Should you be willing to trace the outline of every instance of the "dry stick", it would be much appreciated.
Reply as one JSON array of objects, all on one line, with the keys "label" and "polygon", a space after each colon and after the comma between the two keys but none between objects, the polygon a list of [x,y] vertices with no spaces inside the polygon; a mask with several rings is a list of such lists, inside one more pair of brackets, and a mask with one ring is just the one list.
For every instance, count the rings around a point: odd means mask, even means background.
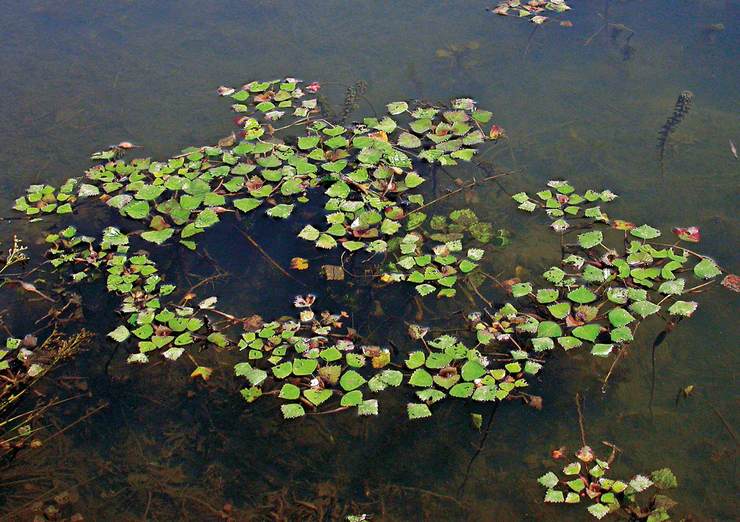
[{"label": "dry stick", "polygon": [[[54,492],[64,487],[65,487],[64,483],[59,485],[32,499],[26,503],[4,514],[9,518],[12,516],[26,509],[35,503],[46,499],[54,494]],[[79,489],[103,476],[106,473],[104,472],[87,479],[74,485],[75,488]]]},{"label": "dry stick", "polygon": [[655,392],[656,360],[656,348],[660,345],[667,335],[667,330],[664,330],[658,334],[652,345],[651,352],[651,385],[650,394],[649,405],[648,405],[651,418],[653,417],[653,405]]},{"label": "dry stick", "polygon": [[447,193],[433,200],[428,203],[414,209],[407,213],[407,216],[430,206],[450,197],[463,191],[464,190],[469,189],[476,186],[501,177],[507,176],[510,173],[503,173],[496,175],[487,177],[479,181],[474,179],[473,181],[453,191]]},{"label": "dry stick", "polygon": [[306,285],[288,272],[273,259],[255,240],[244,231],[238,227],[234,226],[237,231],[260,252],[262,256],[266,258],[271,264],[287,277],[295,281],[305,287]]},{"label": "dry stick", "polygon": [[491,301],[487,299],[483,296],[475,285],[474,285],[469,281],[468,280],[468,284],[471,289],[475,292],[477,296],[481,299],[487,304],[489,308],[494,308],[494,307]]},{"label": "dry stick", "polygon": [[486,426],[485,432],[484,433],[475,452],[468,463],[464,477],[464,479],[458,491],[458,496],[464,493],[465,486],[466,486],[473,463],[482,451],[488,435],[500,401],[494,403],[492,411]]},{"label": "dry stick", "polygon": [[76,425],[94,415],[103,409],[109,406],[109,403],[106,402],[86,414],[62,429],[53,434],[42,442],[43,445],[47,444],[49,441],[67,431]]},{"label": "dry stick", "polygon": [[711,408],[723,424],[727,431],[733,439],[736,445],[738,444],[738,439],[731,426],[720,412],[711,404],[709,404]]},{"label": "dry stick", "polygon": [[523,60],[527,57],[533,38],[533,37],[539,26],[539,25],[535,24],[535,25],[532,31],[531,31],[527,40],[527,44],[524,51],[522,58]]},{"label": "dry stick", "polygon": [[587,446],[586,439],[585,429],[584,425],[584,421],[581,404],[582,399],[581,398],[580,392],[577,392],[575,397],[577,409],[578,417],[582,446]]},{"label": "dry stick", "polygon": [[[617,356],[613,362],[609,370],[602,383],[602,387],[601,389],[602,393],[605,393],[608,382],[614,370],[618,363],[621,359],[622,355],[630,348],[631,344],[626,344],[619,352]],[[642,322],[638,322],[633,333],[633,337],[637,330]]]},{"label": "dry stick", "polygon": [[398,485],[387,485],[386,488],[397,488],[401,490],[413,491],[432,496],[449,500],[453,502],[463,509],[465,509],[464,505],[460,501],[453,497],[439,493],[424,489],[415,487]]}]

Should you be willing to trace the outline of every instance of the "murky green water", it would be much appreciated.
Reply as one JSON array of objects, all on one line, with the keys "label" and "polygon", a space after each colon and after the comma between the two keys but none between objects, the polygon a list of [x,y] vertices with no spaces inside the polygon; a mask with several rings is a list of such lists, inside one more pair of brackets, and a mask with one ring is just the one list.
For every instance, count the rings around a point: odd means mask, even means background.
[{"label": "murky green water", "polygon": [[[628,60],[605,32],[587,40],[602,25],[604,2],[573,0],[572,29],[549,25],[532,32],[533,25],[485,13],[486,2],[202,2],[9,2],[0,13],[0,123],[1,203],[6,208],[30,182],[59,182],[82,172],[90,152],[125,139],[145,145],[144,154],[163,158],[188,145],[214,142],[231,130],[229,107],[213,93],[217,86],[286,75],[321,81],[339,105],[345,85],[365,79],[369,103],[378,107],[391,100],[418,96],[433,100],[464,94],[493,110],[510,137],[512,149],[494,159],[518,174],[503,181],[507,191],[530,190],[550,178],[565,177],[578,186],[608,187],[621,196],[610,212],[659,227],[697,225],[703,230],[701,249],[731,271],[738,273],[738,160],[730,153],[728,139],[740,143],[738,68],[740,3],[732,0],[610,1],[609,21],[634,29],[634,55]],[[130,369],[122,352],[111,356],[112,346],[103,341],[60,370],[59,375],[85,377],[94,398],[59,412],[59,428],[105,399],[110,405],[42,450],[24,456],[7,480],[0,477],[0,513],[9,513],[53,487],[78,489],[76,509],[89,520],[219,520],[218,510],[229,501],[236,520],[272,520],[270,512],[296,520],[334,520],[345,510],[374,514],[373,520],[587,520],[584,509],[543,506],[535,478],[551,466],[550,449],[580,444],[573,395],[585,395],[586,431],[593,446],[606,439],[624,450],[616,468],[625,475],[670,466],[679,478],[678,512],[699,521],[736,519],[736,445],[716,413],[736,427],[737,297],[715,289],[659,350],[653,415],[648,411],[651,343],[659,324],[647,324],[604,395],[599,388],[610,361],[593,361],[589,354],[553,357],[534,392],[545,397],[542,412],[506,404],[498,410],[484,450],[474,464],[464,493],[458,490],[480,435],[470,427],[468,407],[444,403],[426,424],[405,421],[400,403],[387,402],[385,414],[367,421],[350,415],[316,416],[299,423],[285,423],[270,401],[245,406],[230,375],[232,359],[203,352],[198,360],[217,369],[208,387],[189,380],[190,363]],[[267,265],[226,226],[217,228],[203,244],[233,277],[212,287],[224,308],[271,317],[288,313],[296,287]],[[558,238],[513,209],[507,195],[493,185],[477,190],[476,213],[512,233],[512,243],[490,261],[490,271],[512,277],[517,264],[536,274],[559,254]],[[379,342],[405,340],[402,319],[415,313],[400,293],[381,298],[384,317],[369,316],[374,300],[361,288],[326,286],[307,276],[325,307],[340,306],[352,312],[357,329]],[[655,150],[656,136],[681,90],[695,93],[695,105],[672,139],[665,177],[660,179]],[[286,229],[262,227],[250,232],[282,264],[299,254],[320,265],[316,250],[296,246]],[[209,264],[196,257],[161,262],[172,278],[185,286],[187,273],[209,274]],[[105,334],[115,323],[111,302],[85,302],[88,326]],[[2,298],[14,331],[33,328],[21,295],[6,291]],[[476,42],[459,60],[438,57],[437,49]],[[431,303],[427,322],[450,313],[455,306]],[[3,238],[13,231],[31,237],[31,226],[4,223]],[[676,391],[691,383],[696,395],[675,406]],[[721,22],[726,30],[709,39],[702,29]],[[470,167],[453,172],[466,180],[478,174]],[[504,298],[489,288],[489,297]]]}]

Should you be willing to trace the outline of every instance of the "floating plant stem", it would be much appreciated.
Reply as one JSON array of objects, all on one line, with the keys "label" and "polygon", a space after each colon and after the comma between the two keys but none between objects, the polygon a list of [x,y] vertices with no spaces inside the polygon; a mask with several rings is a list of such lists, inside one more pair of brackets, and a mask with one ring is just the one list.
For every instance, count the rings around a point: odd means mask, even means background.
[{"label": "floating plant stem", "polygon": [[463,191],[496,179],[507,176],[510,173],[503,173],[497,175],[489,176],[480,180],[474,180],[456,189],[446,193],[427,203],[408,212],[410,214],[420,211],[457,194]]},{"label": "floating plant stem", "polygon": [[307,286],[303,282],[297,279],[272,258],[252,237],[239,227],[235,226],[234,227],[251,245],[255,247],[264,258],[274,267],[284,275],[290,279],[298,283],[302,286]]},{"label": "floating plant stem", "polygon": [[587,446],[586,437],[584,418],[582,410],[582,404],[583,400],[579,392],[577,392],[575,398],[576,405],[577,409],[578,420],[582,446]]},{"label": "floating plant stem", "polygon": [[481,437],[475,452],[471,457],[467,465],[463,480],[458,490],[458,496],[463,496],[467,482],[474,462],[482,451],[489,434],[499,403],[494,403],[484,431]]}]

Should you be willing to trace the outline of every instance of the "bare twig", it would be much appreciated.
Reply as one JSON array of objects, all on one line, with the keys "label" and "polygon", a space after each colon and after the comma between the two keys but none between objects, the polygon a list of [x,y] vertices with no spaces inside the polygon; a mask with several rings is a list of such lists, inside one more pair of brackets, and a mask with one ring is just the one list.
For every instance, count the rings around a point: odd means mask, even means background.
[{"label": "bare twig", "polygon": [[284,275],[289,278],[304,286],[307,286],[288,272],[279,264],[248,234],[239,227],[234,226],[235,229],[251,244],[257,249],[262,256],[266,259],[278,270]]},{"label": "bare twig", "polygon": [[463,191],[501,177],[507,176],[509,172],[487,177],[481,180],[475,180],[457,189],[447,193],[421,206],[410,211],[405,215],[407,216],[437,203]]},{"label": "bare twig", "polygon": [[582,444],[582,446],[587,446],[585,429],[584,424],[584,420],[582,410],[582,399],[580,393],[581,392],[577,392],[575,397],[577,410],[580,433]]}]

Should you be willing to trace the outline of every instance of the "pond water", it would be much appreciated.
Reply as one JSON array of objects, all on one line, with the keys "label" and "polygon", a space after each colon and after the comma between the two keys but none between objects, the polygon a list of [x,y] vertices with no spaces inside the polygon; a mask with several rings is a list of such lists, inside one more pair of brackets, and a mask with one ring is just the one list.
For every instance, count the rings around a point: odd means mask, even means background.
[{"label": "pond water", "polygon": [[[144,146],[142,154],[163,159],[190,145],[215,142],[233,129],[228,104],[214,95],[217,86],[288,76],[320,81],[333,104],[341,106],[346,86],[363,79],[369,87],[355,119],[395,99],[469,96],[494,113],[511,143],[494,161],[515,174],[439,205],[439,211],[466,205],[511,235],[511,243],[487,258],[487,270],[504,278],[541,271],[557,261],[559,241],[537,218],[515,211],[508,194],[541,187],[547,179],[566,178],[577,187],[609,188],[621,196],[609,210],[636,223],[648,222],[662,229],[696,224],[702,230],[701,250],[731,272],[739,271],[737,206],[740,163],[730,152],[729,140],[740,143],[738,50],[740,46],[740,2],[729,0],[571,1],[570,28],[549,23],[534,30],[531,23],[486,12],[491,3],[468,1],[344,2],[340,1],[82,2],[9,2],[0,10],[0,163],[0,202],[7,209],[31,182],[60,183],[89,167],[89,153],[125,139]],[[0,519],[25,521],[23,507],[49,490],[76,489],[74,509],[90,521],[219,520],[222,507],[229,502],[235,520],[339,520],[342,514],[369,513],[373,520],[490,521],[593,519],[582,507],[545,506],[536,478],[553,466],[549,451],[566,444],[571,452],[581,444],[574,395],[583,395],[586,432],[594,448],[609,440],[624,450],[614,466],[624,476],[670,466],[678,477],[677,514],[697,520],[733,520],[737,518],[736,443],[725,424],[738,426],[736,386],[737,296],[717,288],[704,295],[699,310],[657,349],[654,401],[650,412],[651,344],[661,325],[648,321],[603,394],[600,386],[611,361],[580,354],[552,357],[530,391],[543,397],[542,411],[507,403],[498,408],[480,456],[473,461],[465,488],[460,488],[482,435],[470,425],[471,406],[442,403],[430,420],[406,421],[403,397],[385,399],[382,415],[367,420],[346,412],[284,422],[274,401],[243,402],[232,374],[233,358],[205,351],[195,357],[215,370],[207,385],[190,379],[190,361],[132,368],[103,336],[116,325],[115,300],[84,289],[85,326],[101,334],[99,340],[41,385],[52,396],[59,377],[82,377],[93,397],[56,410],[48,422],[63,428],[105,400],[107,406],[54,439],[54,443],[23,456],[0,476]],[[207,287],[225,309],[270,318],[292,313],[292,297],[306,290],[273,269],[225,220],[200,244],[230,277]],[[323,282],[315,271],[297,274],[318,297],[321,309],[346,309],[359,332],[379,344],[406,343],[405,325],[415,314],[407,288],[379,294],[357,285]],[[259,219],[249,225],[252,237],[283,267],[295,256],[307,257],[314,268],[331,257],[294,240],[299,225]],[[694,105],[671,139],[661,177],[655,148],[659,131],[683,89],[694,92]],[[213,273],[213,263],[192,253],[159,260],[168,277],[182,285]],[[1,304],[12,331],[33,331],[34,305],[26,306],[22,294],[5,288]],[[424,320],[433,323],[466,304],[462,297],[458,303],[430,302]],[[19,222],[2,223],[3,236],[38,237],[38,228]],[[623,38],[600,30],[605,18],[634,32],[626,54]],[[78,226],[91,232],[105,224],[103,215],[87,214]],[[468,181],[481,173],[471,165],[450,168],[454,176]],[[676,403],[677,390],[694,384],[694,395]],[[486,287],[487,298],[502,304],[505,294]],[[455,185],[440,177],[438,193]],[[721,23],[725,30],[712,32],[706,27]]]}]

